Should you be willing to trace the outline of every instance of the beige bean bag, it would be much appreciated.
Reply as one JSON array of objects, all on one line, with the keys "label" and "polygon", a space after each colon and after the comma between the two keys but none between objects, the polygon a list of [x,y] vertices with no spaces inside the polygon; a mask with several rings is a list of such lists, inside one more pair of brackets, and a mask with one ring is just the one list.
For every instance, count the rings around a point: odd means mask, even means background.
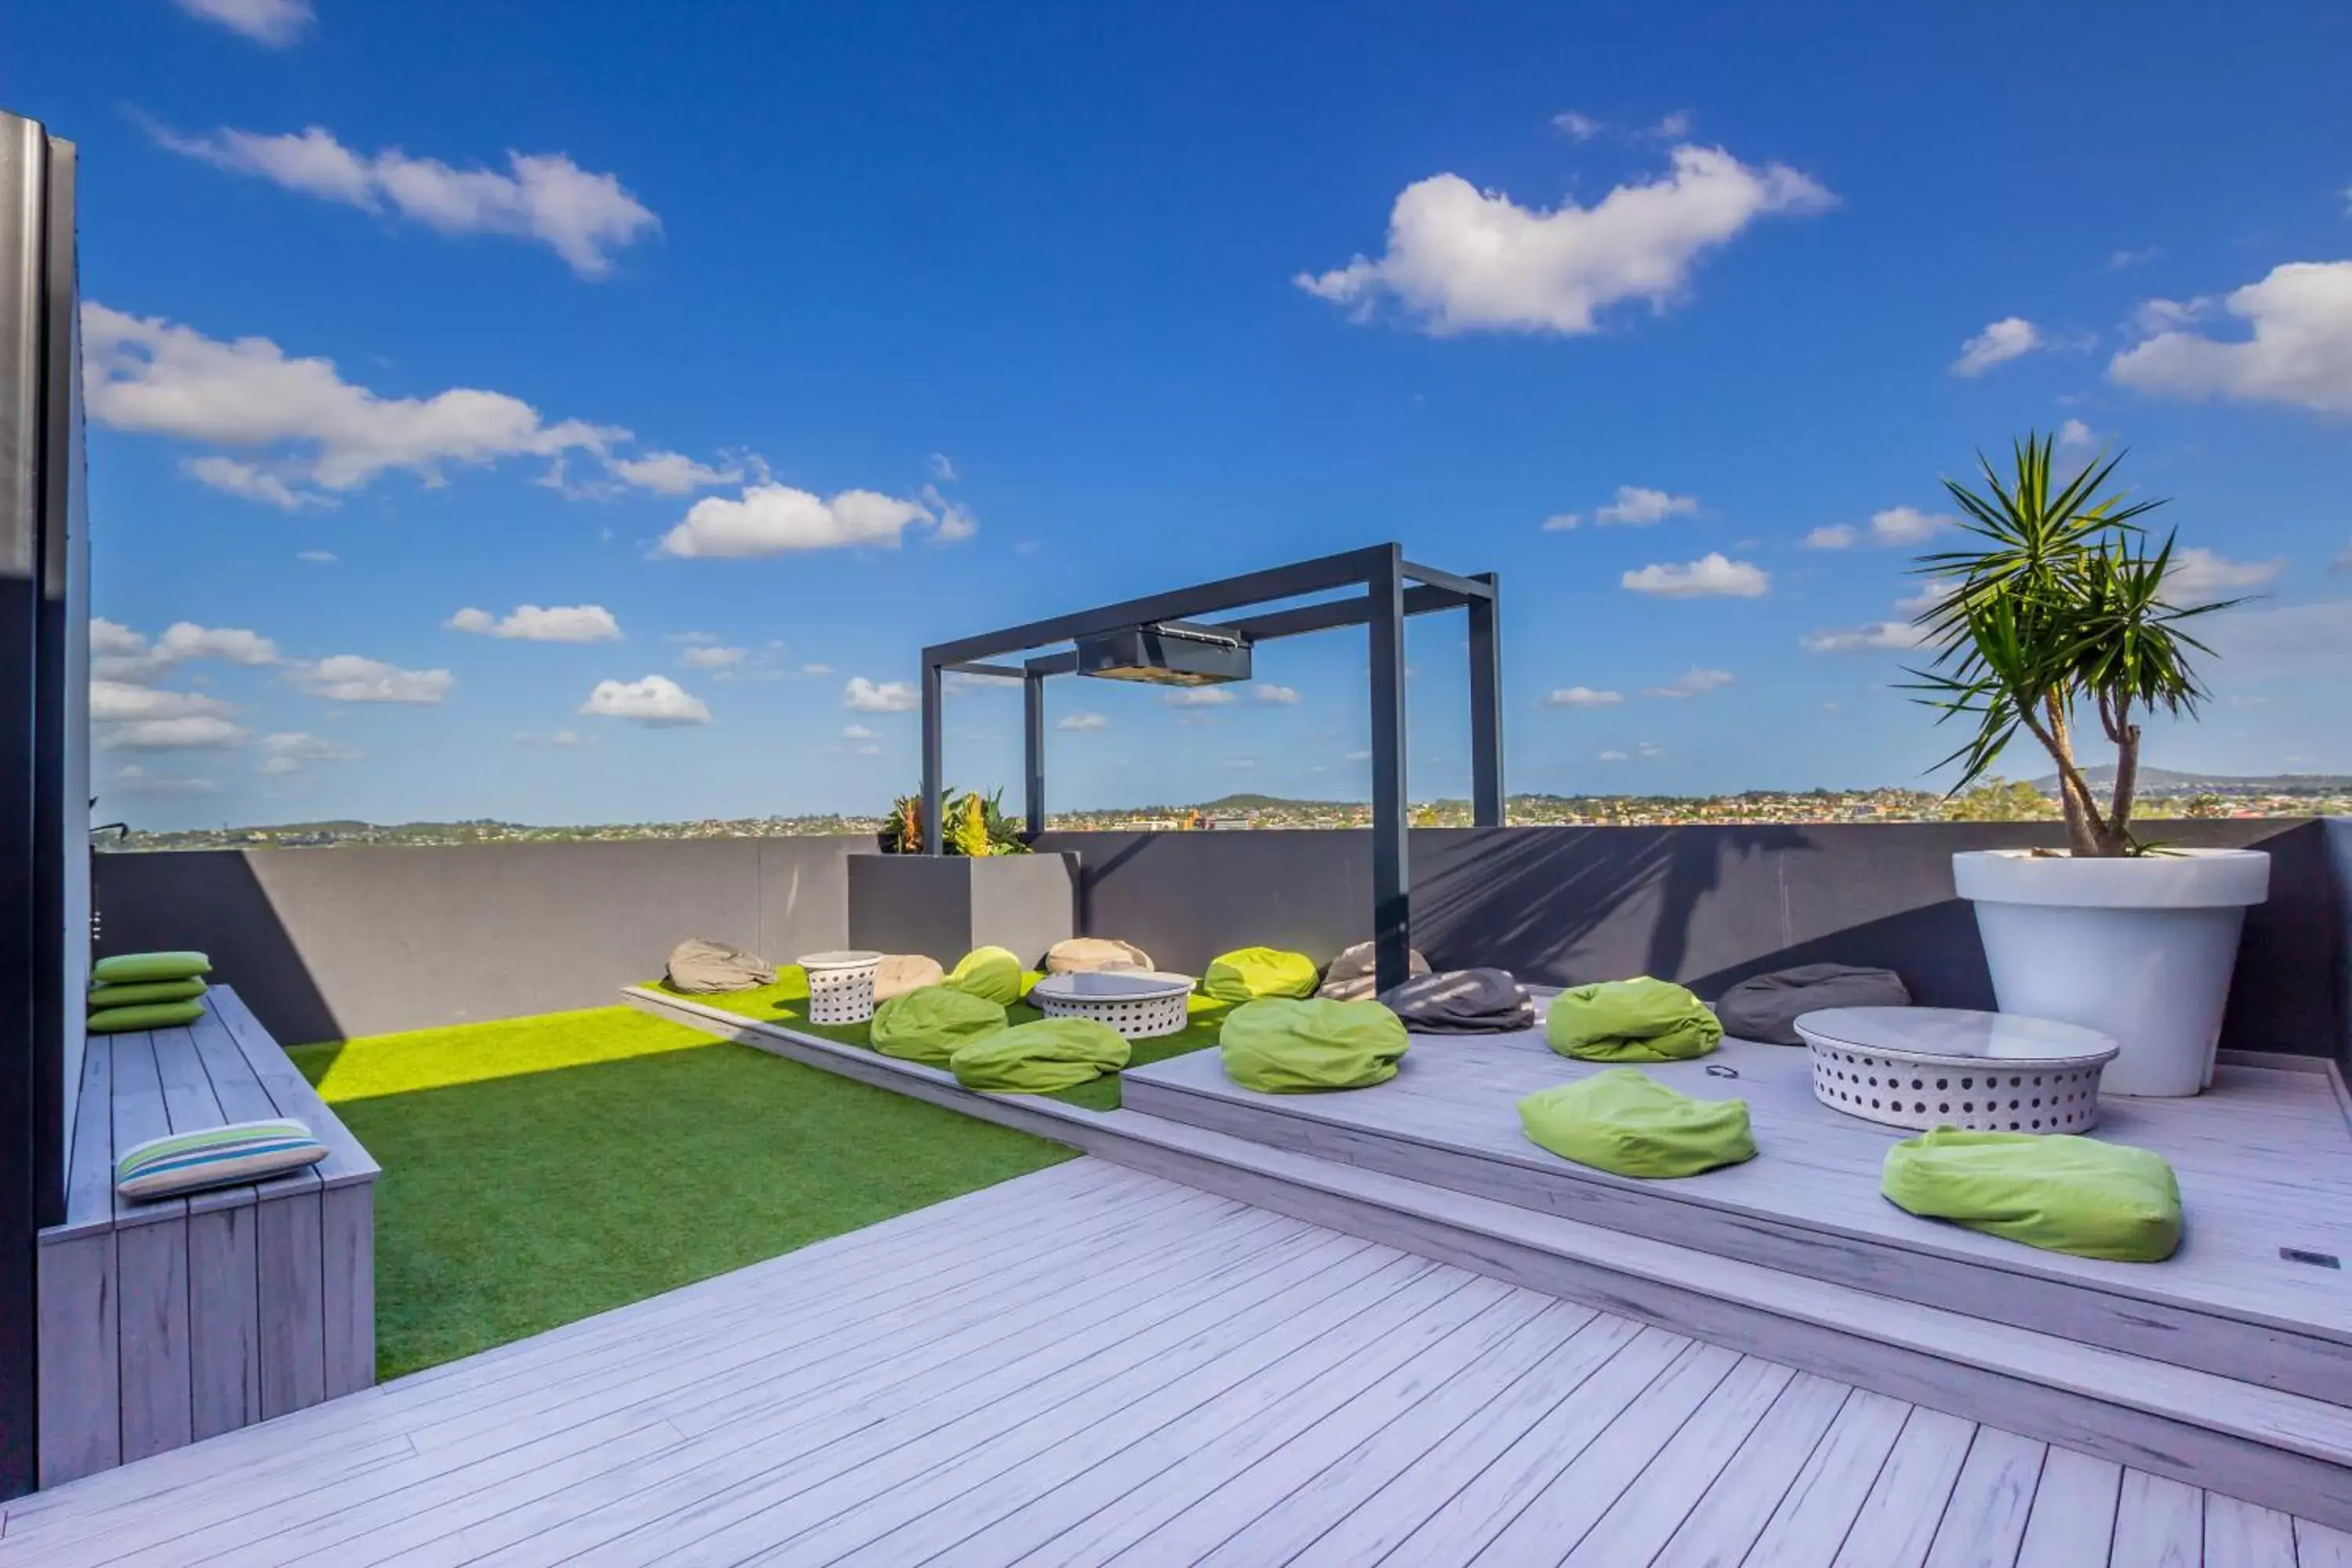
[{"label": "beige bean bag", "polygon": [[1055,942],[1046,952],[1045,970],[1049,974],[1132,970],[1150,971],[1156,968],[1149,953],[1133,944],[1112,939],[1080,937]]},{"label": "beige bean bag", "polygon": [[924,987],[941,984],[945,972],[937,961],[920,954],[892,954],[882,957],[874,983],[874,996],[877,1004]]},{"label": "beige bean bag", "polygon": [[[1342,951],[1327,968],[1316,995],[1331,1000],[1361,1000],[1373,998],[1377,990],[1375,976],[1375,952],[1373,943],[1367,942],[1354,944]],[[1431,963],[1418,950],[1409,950],[1408,976],[1431,973]]]}]

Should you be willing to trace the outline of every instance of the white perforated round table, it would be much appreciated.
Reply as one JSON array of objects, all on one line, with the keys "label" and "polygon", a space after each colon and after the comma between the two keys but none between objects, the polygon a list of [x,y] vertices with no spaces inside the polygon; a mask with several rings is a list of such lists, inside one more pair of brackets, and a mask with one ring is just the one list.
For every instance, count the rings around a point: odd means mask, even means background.
[{"label": "white perforated round table", "polygon": [[1832,1109],[1873,1121],[1917,1131],[1945,1124],[1977,1131],[2079,1134],[2099,1121],[2099,1075],[2119,1048],[2112,1038],[2083,1026],[2010,1015],[1925,1007],[1861,1007],[1821,1010],[1799,1016],[1794,1026],[1810,1048],[1814,1095]]},{"label": "white perforated round table", "polygon": [[830,1025],[849,1025],[871,1019],[875,1010],[874,984],[883,953],[863,950],[840,950],[804,955],[798,960],[807,974],[810,1022]]},{"label": "white perforated round table", "polygon": [[1087,1017],[1107,1024],[1128,1039],[1139,1039],[1178,1033],[1187,1026],[1189,994],[1194,986],[1193,977],[1150,971],[1094,971],[1049,975],[1034,984],[1026,999],[1048,1016]]}]

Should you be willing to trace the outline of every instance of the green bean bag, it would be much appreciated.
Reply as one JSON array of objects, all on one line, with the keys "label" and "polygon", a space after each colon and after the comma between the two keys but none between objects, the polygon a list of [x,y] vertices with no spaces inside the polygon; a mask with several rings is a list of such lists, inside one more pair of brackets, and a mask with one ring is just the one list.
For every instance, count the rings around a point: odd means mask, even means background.
[{"label": "green bean bag", "polygon": [[1211,961],[1201,984],[1202,992],[1213,999],[1243,1004],[1261,998],[1307,998],[1316,992],[1319,979],[1317,966],[1305,954],[1264,947],[1249,947],[1223,953]]},{"label": "green bean bag", "polygon": [[1012,1026],[957,1048],[948,1065],[962,1087],[978,1090],[1016,1093],[1045,1093],[1082,1084],[1126,1067],[1129,1058],[1129,1043],[1109,1026],[1089,1018],[1055,1017]]},{"label": "green bean bag", "polygon": [[889,999],[877,1006],[869,1026],[868,1041],[876,1051],[895,1058],[944,1068],[958,1048],[1006,1028],[1008,1016],[1003,1004],[944,984],[920,988]]},{"label": "green bean bag", "polygon": [[1227,1077],[1246,1089],[1271,1093],[1304,1092],[1370,1087],[1392,1078],[1411,1042],[1403,1025],[1392,1012],[1375,1001],[1268,998],[1244,1003],[1226,1016],[1220,1032],[1221,1058]]},{"label": "green bean bag", "polygon": [[87,1000],[89,1009],[195,1000],[204,995],[209,988],[204,980],[193,979],[132,984],[102,984],[91,990]]},{"label": "green bean bag", "polygon": [[126,984],[184,980],[204,975],[211,970],[210,959],[202,952],[182,951],[117,954],[98,960],[91,967],[90,977],[94,984]]},{"label": "green bean bag", "polygon": [[1751,1159],[1757,1152],[1746,1101],[1696,1100],[1657,1083],[1634,1068],[1620,1067],[1525,1097],[1517,1103],[1525,1135],[1541,1148],[1570,1161],[1629,1176],[1650,1178],[1685,1176]]},{"label": "green bean bag", "polygon": [[1694,1058],[1715,1050],[1723,1035],[1721,1025],[1693,993],[1681,986],[1645,976],[1625,981],[1588,984],[1563,991],[1552,1002],[1546,1022],[1546,1040],[1557,1053],[1578,1059],[1615,1062],[1657,1062]]},{"label": "green bean bag", "polygon": [[945,977],[945,985],[1003,1006],[1016,1002],[1023,993],[1024,967],[1015,954],[1001,946],[983,946],[966,954]]},{"label": "green bean bag", "polygon": [[85,1026],[88,1033],[108,1034],[178,1026],[192,1023],[204,1015],[203,1003],[191,1000],[105,1008],[89,1015]]},{"label": "green bean bag", "polygon": [[2155,1262],[2172,1256],[2182,1236],[2182,1210],[2177,1181],[2168,1163],[2152,1152],[2074,1135],[1978,1131],[1941,1126],[1890,1148],[1882,1169],[1882,1193],[1912,1215],[1948,1220],[2028,1245],[2082,1257],[2123,1261]]}]

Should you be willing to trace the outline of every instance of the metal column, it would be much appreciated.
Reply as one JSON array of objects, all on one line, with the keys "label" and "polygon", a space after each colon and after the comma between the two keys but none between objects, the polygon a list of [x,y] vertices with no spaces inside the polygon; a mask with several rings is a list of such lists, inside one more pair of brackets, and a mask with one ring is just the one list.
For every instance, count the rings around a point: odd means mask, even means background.
[{"label": "metal column", "polygon": [[1370,734],[1372,759],[1372,890],[1376,987],[1382,991],[1402,983],[1409,974],[1410,929],[1407,768],[1405,752],[1404,593],[1401,552],[1391,544],[1368,574]]},{"label": "metal column", "polygon": [[923,853],[935,856],[943,853],[944,835],[941,823],[942,761],[942,670],[940,661],[927,650],[923,659],[921,680],[921,801]]},{"label": "metal column", "polygon": [[1467,603],[1470,720],[1474,822],[1478,826],[1502,826],[1505,819],[1501,711],[1501,680],[1498,628],[1498,578],[1490,572],[1474,579],[1486,585],[1487,596]]},{"label": "metal column", "polygon": [[1044,691],[1045,676],[1034,671],[1024,674],[1024,797],[1026,829],[1033,838],[1045,829],[1045,722]]}]

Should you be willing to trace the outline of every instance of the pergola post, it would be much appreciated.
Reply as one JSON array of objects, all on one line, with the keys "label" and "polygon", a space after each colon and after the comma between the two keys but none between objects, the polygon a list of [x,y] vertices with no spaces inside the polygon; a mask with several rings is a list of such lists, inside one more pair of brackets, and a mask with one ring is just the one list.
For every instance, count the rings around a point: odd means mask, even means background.
[{"label": "pergola post", "polygon": [[1024,674],[1024,800],[1027,832],[1033,838],[1045,830],[1044,690],[1045,677],[1040,672],[1027,672]]},{"label": "pergola post", "polygon": [[922,661],[921,688],[921,799],[923,854],[937,856],[944,851],[944,826],[941,821],[942,763],[942,671],[940,660],[927,649]]},{"label": "pergola post", "polygon": [[1384,992],[1409,978],[1410,939],[1408,794],[1405,749],[1404,589],[1401,551],[1392,544],[1376,557],[1368,574],[1370,736],[1372,772],[1372,885],[1376,989]]},{"label": "pergola post", "polygon": [[1501,679],[1498,627],[1498,578],[1489,572],[1474,579],[1486,586],[1486,596],[1471,600],[1467,605],[1470,704],[1470,739],[1474,824],[1483,827],[1504,826],[1506,796],[1503,776],[1503,751],[1501,712]]}]

